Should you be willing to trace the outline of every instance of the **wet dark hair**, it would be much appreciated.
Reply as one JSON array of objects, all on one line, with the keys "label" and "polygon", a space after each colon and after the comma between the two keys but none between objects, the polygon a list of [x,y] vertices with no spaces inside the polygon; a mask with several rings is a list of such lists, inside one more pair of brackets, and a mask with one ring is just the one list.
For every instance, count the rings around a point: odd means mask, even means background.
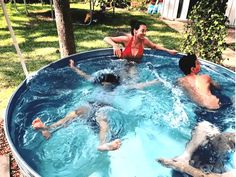
[{"label": "wet dark hair", "polygon": [[108,82],[115,86],[119,85],[120,83],[120,77],[113,73],[104,73],[100,74],[95,80],[95,83],[98,84],[102,84],[102,82]]},{"label": "wet dark hair", "polygon": [[187,55],[182,57],[179,61],[179,67],[185,75],[187,75],[191,73],[191,68],[194,67],[195,67],[195,62],[197,59],[196,55],[194,54],[189,54]]},{"label": "wet dark hair", "polygon": [[143,22],[136,20],[131,20],[130,23],[131,29],[131,33],[133,37],[134,35],[134,29],[137,30],[140,28],[140,25],[145,25],[145,26],[147,25]]}]

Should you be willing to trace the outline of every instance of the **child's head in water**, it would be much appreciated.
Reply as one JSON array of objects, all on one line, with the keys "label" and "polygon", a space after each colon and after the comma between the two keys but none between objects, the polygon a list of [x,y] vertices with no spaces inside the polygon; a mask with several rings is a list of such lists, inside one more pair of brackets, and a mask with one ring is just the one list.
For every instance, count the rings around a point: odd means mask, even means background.
[{"label": "child's head in water", "polygon": [[197,74],[200,70],[200,64],[195,54],[191,55],[189,54],[187,55],[182,57],[179,61],[179,67],[184,74],[187,75],[192,73]]},{"label": "child's head in water", "polygon": [[97,84],[100,84],[104,87],[109,90],[113,90],[114,88],[120,84],[120,77],[116,75],[113,73],[104,73],[100,74],[95,80],[96,85]]}]

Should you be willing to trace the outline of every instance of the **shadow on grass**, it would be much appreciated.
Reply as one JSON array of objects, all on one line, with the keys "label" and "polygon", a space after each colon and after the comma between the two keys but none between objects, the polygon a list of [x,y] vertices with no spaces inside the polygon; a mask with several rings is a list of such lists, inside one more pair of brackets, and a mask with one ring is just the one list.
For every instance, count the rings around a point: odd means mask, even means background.
[{"label": "shadow on grass", "polygon": [[8,87],[15,86],[20,84],[22,80],[24,80],[25,77],[23,71],[21,67],[20,62],[14,61],[9,61],[8,59],[0,57],[1,63],[0,68],[1,72],[0,79],[5,81],[3,82],[1,82],[1,87]]},{"label": "shadow on grass", "polygon": [[[4,77],[4,82],[1,82],[1,87],[10,87],[18,85],[25,79],[25,76],[19,60],[9,61],[8,59],[0,57],[1,64],[0,67],[1,72],[0,79],[3,79]],[[54,61],[49,59],[45,60],[33,60],[27,59],[29,60],[26,60],[27,67],[29,72],[34,71],[35,69],[37,70],[43,66],[44,66]]]}]

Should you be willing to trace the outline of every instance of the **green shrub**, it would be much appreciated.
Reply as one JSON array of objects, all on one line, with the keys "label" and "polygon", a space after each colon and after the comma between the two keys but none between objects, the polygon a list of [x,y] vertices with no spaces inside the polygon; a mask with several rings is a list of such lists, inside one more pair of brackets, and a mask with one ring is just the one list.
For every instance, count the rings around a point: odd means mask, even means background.
[{"label": "green shrub", "polygon": [[222,52],[226,47],[225,39],[227,34],[227,26],[226,28],[227,17],[225,16],[225,12],[227,4],[227,0],[199,0],[193,8],[189,16],[189,22],[186,27],[186,31],[183,43],[182,42],[181,50],[186,53],[194,53],[205,59],[219,64],[222,60]]}]

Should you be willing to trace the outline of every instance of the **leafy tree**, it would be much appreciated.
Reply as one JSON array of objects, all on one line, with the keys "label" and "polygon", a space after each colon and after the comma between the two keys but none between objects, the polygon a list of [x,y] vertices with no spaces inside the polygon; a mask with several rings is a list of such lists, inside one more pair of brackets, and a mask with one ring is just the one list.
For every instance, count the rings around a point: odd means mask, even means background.
[{"label": "leafy tree", "polygon": [[193,8],[189,16],[189,22],[186,27],[186,31],[183,43],[182,42],[181,50],[186,53],[194,53],[207,60],[212,61],[219,64],[222,60],[222,53],[224,49],[225,51],[226,46],[225,39],[227,34],[227,30],[226,23],[228,19],[225,15],[225,11],[227,6],[227,0],[199,0]]}]

